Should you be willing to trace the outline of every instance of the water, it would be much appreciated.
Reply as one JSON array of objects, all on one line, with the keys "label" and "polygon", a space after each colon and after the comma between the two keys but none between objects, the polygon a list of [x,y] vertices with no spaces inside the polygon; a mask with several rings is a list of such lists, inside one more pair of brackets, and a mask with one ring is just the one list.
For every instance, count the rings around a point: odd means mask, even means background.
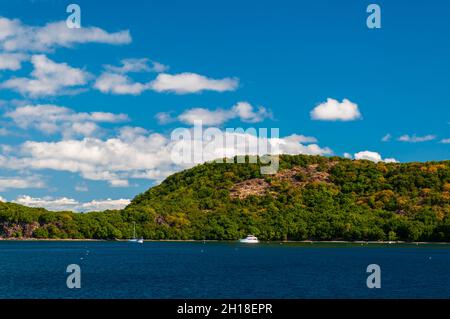
[{"label": "water", "polygon": [[[197,242],[147,242],[142,245],[124,242],[9,242],[1,241],[0,246],[0,298],[7,298],[450,298],[450,245],[350,245],[275,243],[263,243],[256,245],[246,245],[237,243]],[[368,289],[366,285],[366,267],[370,264],[378,264],[381,268],[382,289]],[[66,267],[70,264],[78,264],[81,268],[81,289],[68,289],[66,285]]]}]

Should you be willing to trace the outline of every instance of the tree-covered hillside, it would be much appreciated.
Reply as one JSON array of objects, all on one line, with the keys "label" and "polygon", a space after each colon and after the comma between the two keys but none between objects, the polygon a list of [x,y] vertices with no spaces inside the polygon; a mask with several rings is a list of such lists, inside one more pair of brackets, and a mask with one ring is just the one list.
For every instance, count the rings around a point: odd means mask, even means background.
[{"label": "tree-covered hillside", "polygon": [[150,239],[214,239],[235,240],[251,232],[263,240],[330,240],[334,239],[361,240],[450,241],[450,161],[419,163],[382,163],[315,156],[281,156],[279,172],[275,175],[261,175],[259,164],[229,164],[207,163],[173,175],[160,184],[137,196],[128,207],[121,211],[96,212],[83,214],[67,212],[49,212],[43,209],[34,209],[8,203],[0,203],[1,237],[65,238],[129,238],[132,234],[132,222],[136,221],[138,234]]}]

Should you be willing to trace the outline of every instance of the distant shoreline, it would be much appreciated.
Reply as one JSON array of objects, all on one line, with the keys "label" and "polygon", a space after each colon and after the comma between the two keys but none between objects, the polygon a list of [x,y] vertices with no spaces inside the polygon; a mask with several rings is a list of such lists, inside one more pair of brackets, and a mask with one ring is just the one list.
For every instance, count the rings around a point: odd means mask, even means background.
[{"label": "distant shoreline", "polygon": [[[373,244],[388,245],[390,244],[395,245],[401,244],[418,245],[450,245],[450,242],[419,242],[397,241],[348,241],[338,240],[316,241],[311,240],[297,241],[287,240],[289,241],[260,241],[261,244],[268,243],[278,243],[282,244],[285,243],[287,244],[292,243],[315,244],[346,244],[375,245]],[[110,240],[106,239],[61,239],[39,238],[0,238],[0,242],[5,241],[14,241],[35,242],[39,241],[54,242],[127,242],[129,239],[114,239]],[[227,243],[237,242],[237,240],[198,240],[190,239],[184,240],[170,239],[158,240],[150,239],[146,239],[145,242],[215,242],[220,242]]]}]

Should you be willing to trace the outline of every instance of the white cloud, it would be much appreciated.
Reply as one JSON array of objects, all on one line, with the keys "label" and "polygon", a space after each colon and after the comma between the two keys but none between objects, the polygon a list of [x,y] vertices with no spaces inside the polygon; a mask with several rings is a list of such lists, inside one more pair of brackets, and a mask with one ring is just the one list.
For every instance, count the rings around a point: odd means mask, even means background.
[{"label": "white cloud", "polygon": [[16,20],[12,20],[2,17],[0,17],[0,41],[3,41],[9,37],[12,37],[18,28],[20,27],[21,23],[19,20],[15,19]]},{"label": "white cloud", "polygon": [[141,127],[140,127],[125,126],[120,129],[118,138],[121,140],[126,141],[132,141],[142,136],[148,135],[149,131]]},{"label": "white cloud", "polygon": [[0,202],[7,202],[7,201],[4,197],[0,196]]},{"label": "white cloud", "polygon": [[290,141],[292,141],[298,143],[303,143],[307,144],[312,143],[317,143],[317,139],[315,137],[300,135],[294,134],[290,136],[289,137]]},{"label": "white cloud", "polygon": [[[0,144],[0,155],[1,153],[6,154],[11,153],[14,149],[14,147],[10,145]],[[1,159],[1,154],[0,157]]]},{"label": "white cloud", "polygon": [[[117,73],[124,74],[134,72],[155,72],[160,73],[168,70],[168,66],[167,66],[155,61],[151,61],[146,58],[135,59],[137,58],[131,58],[129,59],[125,59],[121,60],[121,66],[118,67],[110,65],[105,65],[105,69],[112,73]],[[151,63],[151,66],[148,64]]]},{"label": "white cloud", "polygon": [[450,144],[450,138],[446,138],[448,139],[443,139],[439,142],[446,144]]},{"label": "white cloud", "polygon": [[87,83],[87,82],[90,77],[89,73],[80,69],[71,67],[65,63],[57,63],[49,59],[44,55],[32,55],[31,60],[34,67],[30,78],[13,77],[0,84],[0,88],[14,90],[24,95],[28,95],[32,97],[51,96],[73,92],[68,89],[81,86]]},{"label": "white cloud", "polygon": [[179,94],[195,93],[207,90],[220,92],[237,90],[239,81],[235,78],[213,79],[194,73],[182,73],[173,75],[165,73],[160,73],[155,80],[150,83],[150,87],[157,92],[173,92]]},{"label": "white cloud", "polygon": [[169,66],[163,64],[155,61],[151,61],[152,64],[151,71],[155,72],[160,73],[167,71],[169,68]]},{"label": "white cloud", "polygon": [[272,117],[272,114],[262,106],[259,106],[257,111],[255,113],[253,106],[246,102],[239,102],[233,107],[232,111],[244,122],[253,123],[262,122],[265,118],[269,118]]},{"label": "white cloud", "polygon": [[25,54],[17,53],[1,53],[0,56],[0,70],[8,70],[15,71],[20,69],[21,67],[21,63],[28,58]]},{"label": "white cloud", "polygon": [[9,129],[4,128],[0,128],[0,136],[5,136],[10,135],[13,133],[8,130]]},{"label": "white cloud", "polygon": [[124,73],[137,72],[146,72],[150,71],[150,68],[148,64],[148,59],[144,58],[140,59],[125,59],[121,60],[121,66],[105,65],[104,67],[107,71],[117,73],[126,74]]},{"label": "white cloud", "polygon": [[109,181],[110,186],[115,187],[128,187],[129,185],[129,183],[127,179],[113,179]]},{"label": "white cloud", "polygon": [[208,126],[221,125],[225,122],[232,119],[237,118],[244,122],[253,123],[260,122],[267,118],[272,116],[270,112],[260,105],[257,111],[255,111],[253,106],[246,102],[239,102],[228,110],[218,109],[214,110],[210,110],[203,108],[195,108],[187,110],[178,116],[178,120],[186,124],[193,125],[195,121],[201,121],[203,125]]},{"label": "white cloud", "polygon": [[382,161],[382,158],[380,154],[376,152],[368,151],[362,151],[354,154],[355,159],[360,160],[367,160],[375,162],[379,162]]},{"label": "white cloud", "polygon": [[45,187],[45,183],[43,182],[39,176],[28,176],[24,177],[0,177],[0,191],[5,191],[9,189],[18,189],[39,188],[43,188]]},{"label": "white cloud", "polygon": [[371,151],[362,151],[354,154],[354,158],[357,160],[367,160],[375,162],[379,162],[394,163],[398,162],[396,159],[392,158],[390,158],[382,159],[382,157],[379,153]]},{"label": "white cloud", "polygon": [[100,43],[116,45],[127,44],[131,42],[131,37],[128,30],[121,31],[113,33],[109,33],[101,28],[84,26],[78,29],[69,29],[66,25],[65,21],[54,22],[48,23],[44,26],[30,26],[23,24],[19,19],[9,19],[4,17],[0,17],[0,48],[7,51],[41,51],[39,52],[51,51],[58,47],[64,47],[68,48],[77,44],[90,43]]},{"label": "white cloud", "polygon": [[99,129],[96,123],[117,123],[127,121],[129,117],[125,114],[117,114],[106,112],[93,112],[89,113],[83,112],[78,113],[68,108],[60,106],[48,104],[40,105],[27,105],[19,107],[12,111],[6,113],[4,116],[13,120],[20,128],[24,129],[33,128],[48,134],[61,133],[67,138],[75,136],[93,136]]},{"label": "white cloud", "polygon": [[135,82],[128,76],[124,74],[114,73],[108,72],[104,72],[97,78],[95,82],[94,87],[103,93],[122,94],[121,95],[125,94],[138,95],[149,88],[148,84],[143,83]]},{"label": "white cloud", "polygon": [[167,124],[176,121],[176,119],[172,117],[170,112],[160,112],[156,114],[155,117],[157,120],[159,124]]},{"label": "white cloud", "polygon": [[[106,181],[113,187],[124,187],[129,186],[128,179],[150,179],[158,182],[174,172],[199,164],[199,162],[180,163],[174,160],[174,147],[182,146],[190,157],[200,158],[200,162],[210,161],[219,158],[243,154],[253,155],[274,154],[299,154],[324,155],[333,153],[329,148],[323,148],[316,144],[304,144],[300,141],[312,142],[313,138],[300,135],[293,135],[282,138],[256,136],[250,132],[219,132],[218,138],[211,141],[205,136],[198,138],[193,136],[184,141],[174,140],[157,133],[149,133],[141,128],[126,127],[122,129],[117,137],[104,140],[97,138],[85,138],[81,140],[64,140],[52,142],[46,142],[28,141],[20,145],[13,154],[0,155],[0,168],[16,170],[26,169],[31,170],[52,170],[76,173],[89,180]],[[269,145],[269,148],[248,149],[248,145]],[[236,141],[230,145],[225,143],[225,139]]]},{"label": "white cloud", "polygon": [[220,125],[229,120],[235,115],[231,112],[226,110],[217,109],[212,111],[204,108],[193,108],[184,112],[177,117],[181,122],[191,125],[196,121],[201,121],[203,125],[207,126]]},{"label": "white cloud", "polygon": [[125,207],[130,204],[131,201],[128,199],[117,199],[115,200],[111,199],[108,199],[104,200],[94,200],[86,203],[82,203],[81,208],[83,208],[79,211],[103,211],[108,209],[113,210],[123,209]]},{"label": "white cloud", "polygon": [[21,195],[11,202],[30,207],[46,208],[50,210],[55,211],[72,210],[78,203],[76,200],[64,197],[56,199],[49,197],[39,198],[35,198],[25,195]]},{"label": "white cloud", "polygon": [[416,136],[415,134],[411,136],[407,135],[402,135],[398,140],[402,142],[417,143],[421,142],[425,142],[433,140],[437,137],[434,135]]},{"label": "white cloud", "polygon": [[65,138],[70,138],[74,136],[94,136],[100,129],[98,125],[94,123],[90,122],[80,123],[81,122],[76,122],[71,124],[68,128],[64,128],[63,134]]},{"label": "white cloud", "polygon": [[361,114],[359,110],[358,105],[346,99],[341,102],[331,98],[328,98],[326,102],[320,104],[313,109],[310,113],[312,120],[335,121],[348,121],[355,120],[361,118]]},{"label": "white cloud", "polygon": [[30,207],[34,207],[45,208],[51,211],[76,211],[80,212],[99,211],[103,211],[109,209],[122,209],[130,203],[130,199],[119,199],[93,200],[89,202],[80,202],[74,199],[65,197],[57,198],[48,197],[38,198],[33,197],[25,195],[21,195],[12,202],[19,204]]},{"label": "white cloud", "polygon": [[127,74],[134,72],[156,72],[158,73],[166,71],[168,67],[162,64],[145,58],[137,59],[132,59],[125,59],[121,60],[121,66],[106,65],[103,67],[107,70],[101,74],[95,81],[94,88],[95,88],[103,93],[120,94],[125,94],[138,95],[147,90],[152,90],[152,82],[143,83],[137,82],[130,78]]},{"label": "white cloud", "polygon": [[49,169],[79,173],[85,178],[91,180],[101,180],[108,181],[112,187],[127,186],[125,180],[135,173],[140,173],[150,170],[159,170],[170,167],[169,141],[159,134],[141,135],[135,135],[134,139],[130,139],[131,135],[123,132],[120,137],[103,140],[95,138],[85,138],[81,140],[66,140],[55,142],[27,142],[21,145],[22,158],[6,165],[15,166],[23,166],[35,169]]},{"label": "white cloud", "polygon": [[392,137],[391,134],[387,134],[382,138],[382,142],[388,142],[390,141]]},{"label": "white cloud", "polygon": [[193,73],[184,73],[173,75],[162,73],[158,74],[155,80],[145,83],[136,82],[125,74],[113,72],[103,72],[96,81],[94,87],[104,93],[123,94],[128,94],[137,95],[147,90],[153,90],[157,92],[171,92],[179,94],[197,93],[206,90],[221,92],[235,90],[238,85],[238,79],[226,78],[217,80],[208,78],[204,76]]},{"label": "white cloud", "polygon": [[[280,148],[279,154],[288,154],[295,155],[299,154],[314,155],[328,155],[332,154],[332,150],[327,147],[323,148],[316,144],[309,144],[310,141],[299,142],[304,138],[300,135],[293,134],[284,138],[279,139],[279,150]],[[303,145],[307,143],[308,145]]]},{"label": "white cloud", "polygon": [[89,191],[89,189],[87,185],[83,183],[81,184],[79,184],[75,186],[75,190],[78,192],[85,192]]},{"label": "white cloud", "polygon": [[351,159],[354,157],[349,153],[346,152],[343,154],[344,158]]}]

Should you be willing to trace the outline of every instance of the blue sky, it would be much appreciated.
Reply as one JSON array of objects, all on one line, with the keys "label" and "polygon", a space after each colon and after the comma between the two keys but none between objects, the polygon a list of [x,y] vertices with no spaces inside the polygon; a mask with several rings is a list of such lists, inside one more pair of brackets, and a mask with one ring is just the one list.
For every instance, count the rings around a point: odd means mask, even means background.
[{"label": "blue sky", "polygon": [[88,210],[122,206],[130,199],[171,173],[180,169],[166,158],[171,131],[178,127],[190,127],[194,118],[202,119],[206,125],[224,127],[277,127],[286,145],[286,152],[331,155],[405,162],[449,159],[450,151],[449,113],[450,51],[448,16],[450,4],[444,1],[373,1],[381,6],[381,29],[367,29],[367,1],[169,1],[75,1],[81,8],[81,33],[65,27],[67,1],[50,0],[2,2],[0,9],[0,195],[4,199],[34,206]]}]

